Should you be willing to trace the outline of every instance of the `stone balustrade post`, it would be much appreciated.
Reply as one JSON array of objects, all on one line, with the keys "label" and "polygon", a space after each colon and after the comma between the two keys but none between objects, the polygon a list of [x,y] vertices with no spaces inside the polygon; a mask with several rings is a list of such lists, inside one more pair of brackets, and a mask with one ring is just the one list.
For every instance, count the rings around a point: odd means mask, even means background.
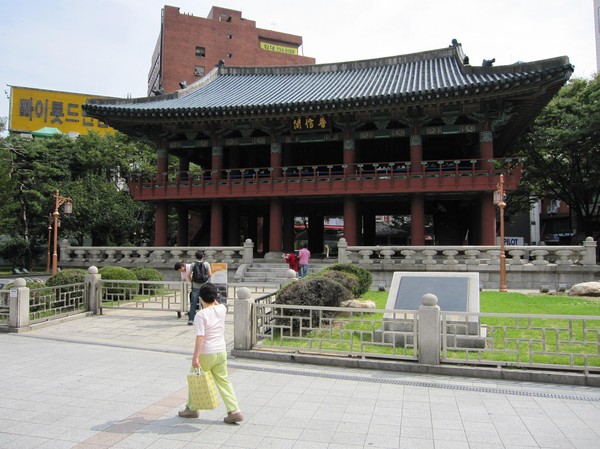
[{"label": "stone balustrade post", "polygon": [[418,356],[420,364],[435,365],[440,365],[441,336],[440,315],[440,308],[438,305],[438,298],[433,294],[429,293],[422,296],[422,304],[419,308],[418,315]]},{"label": "stone balustrade post", "polygon": [[237,290],[237,297],[234,304],[234,348],[241,350],[251,350],[253,343],[252,327],[254,324],[252,320],[252,305],[254,301],[251,297],[250,289],[246,287],[242,287]]},{"label": "stone balustrade post", "polygon": [[339,242],[338,243],[338,263],[345,264],[350,263],[350,261],[348,255],[348,249],[347,251],[348,246],[347,242],[345,238],[340,238]]},{"label": "stone balustrade post", "polygon": [[8,322],[9,332],[18,333],[28,330],[30,319],[29,320],[30,306],[30,289],[26,285],[25,279],[21,278],[17,278],[14,283],[14,287],[10,289],[9,304],[9,318]]},{"label": "stone balustrade post", "polygon": [[59,241],[60,255],[60,260],[63,261],[70,261],[71,259],[70,251],[71,253],[69,241],[67,239],[63,239]]},{"label": "stone balustrade post", "polygon": [[88,269],[88,273],[85,277],[85,282],[87,286],[87,293],[88,297],[87,299],[88,311],[90,311],[96,315],[101,314],[101,305],[100,288],[101,276],[98,272],[98,268],[94,266],[90,266]]},{"label": "stone balustrade post", "polygon": [[597,242],[591,237],[587,237],[583,243],[584,249],[584,253],[582,263],[585,266],[591,266],[596,265],[596,250]]},{"label": "stone balustrade post", "polygon": [[245,264],[252,264],[253,260],[253,257],[254,245],[251,239],[246,239],[244,242],[243,248],[242,263]]}]

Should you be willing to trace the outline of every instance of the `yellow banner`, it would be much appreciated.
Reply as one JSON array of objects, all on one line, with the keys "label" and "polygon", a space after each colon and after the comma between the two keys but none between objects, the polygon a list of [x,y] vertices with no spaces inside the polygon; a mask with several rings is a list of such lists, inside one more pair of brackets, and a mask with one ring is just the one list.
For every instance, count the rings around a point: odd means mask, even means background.
[{"label": "yellow banner", "polygon": [[294,55],[298,55],[298,49],[296,48],[287,47],[279,45],[271,44],[264,42],[260,42],[260,48],[269,51],[289,54]]},{"label": "yellow banner", "polygon": [[85,117],[81,107],[90,98],[110,98],[99,96],[12,86],[11,91],[11,105],[9,123],[9,131],[22,132],[30,132],[39,130],[45,127],[56,128],[66,134],[73,132],[84,134],[92,130],[101,133],[115,133],[114,129],[95,118]]},{"label": "yellow banner", "polygon": [[226,263],[211,263],[211,269],[212,273],[211,282],[214,284],[225,285],[226,287],[227,283],[228,267]]}]

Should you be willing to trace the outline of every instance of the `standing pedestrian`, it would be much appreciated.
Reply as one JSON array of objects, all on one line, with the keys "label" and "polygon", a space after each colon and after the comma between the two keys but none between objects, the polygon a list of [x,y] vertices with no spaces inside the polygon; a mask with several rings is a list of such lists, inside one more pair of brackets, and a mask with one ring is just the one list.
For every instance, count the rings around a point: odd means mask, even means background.
[{"label": "standing pedestrian", "polygon": [[199,302],[199,298],[200,288],[205,284],[209,282],[212,275],[210,264],[204,260],[204,255],[202,251],[196,251],[196,257],[197,261],[192,264],[189,275],[189,279],[192,284],[192,288],[190,302],[190,309],[188,315],[188,325],[194,325],[194,319]]},{"label": "standing pedestrian", "polygon": [[298,253],[299,273],[299,277],[301,278],[305,277],[308,273],[308,268],[310,256],[311,254],[307,247],[307,243],[303,243],[301,248]]},{"label": "standing pedestrian", "polygon": [[[186,288],[183,291],[188,292],[188,300],[191,305],[191,300],[192,294],[190,276],[192,264],[186,264],[181,261],[174,264],[174,269],[180,273],[181,281],[186,284]],[[182,292],[182,300],[184,293]]]},{"label": "standing pedestrian", "polygon": [[[218,390],[228,413],[224,419],[225,423],[231,424],[243,421],[243,416],[239,408],[236,396],[232,385],[228,377],[226,344],[225,339],[225,327],[226,307],[218,302],[218,289],[213,283],[206,283],[198,290],[202,303],[202,308],[194,317],[194,327],[196,336],[192,364],[194,368],[200,368],[206,372],[211,372]],[[185,409],[178,412],[180,417],[189,418],[195,418],[199,417],[199,411],[188,408],[192,401],[188,400]]]}]

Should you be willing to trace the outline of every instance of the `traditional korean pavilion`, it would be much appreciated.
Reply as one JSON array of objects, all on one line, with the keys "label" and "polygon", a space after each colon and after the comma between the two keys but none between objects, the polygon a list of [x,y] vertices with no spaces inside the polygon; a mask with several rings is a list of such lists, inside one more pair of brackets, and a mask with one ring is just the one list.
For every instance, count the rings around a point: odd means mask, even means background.
[{"label": "traditional korean pavilion", "polygon": [[[569,78],[574,70],[567,56],[497,67],[487,60],[480,66],[472,66],[456,40],[449,47],[417,53],[369,60],[289,67],[228,67],[220,63],[202,79],[184,89],[165,95],[140,99],[89,100],[84,111],[120,131],[154,141],[158,152],[157,174],[153,179],[132,179],[129,185],[133,199],[155,203],[155,246],[168,245],[168,211],[177,210],[177,245],[238,245],[247,238],[260,243],[264,252],[274,254],[294,248],[294,217],[308,217],[308,243],[314,254],[323,251],[326,218],[343,218],[343,234],[349,245],[376,245],[376,216],[408,216],[409,235],[406,244],[423,246],[430,237],[424,229],[432,224],[437,245],[496,245],[496,209],[492,196],[503,173],[505,191],[517,187],[521,171],[520,161],[506,157],[518,137]],[[178,160],[178,170],[168,170],[168,158]]]}]

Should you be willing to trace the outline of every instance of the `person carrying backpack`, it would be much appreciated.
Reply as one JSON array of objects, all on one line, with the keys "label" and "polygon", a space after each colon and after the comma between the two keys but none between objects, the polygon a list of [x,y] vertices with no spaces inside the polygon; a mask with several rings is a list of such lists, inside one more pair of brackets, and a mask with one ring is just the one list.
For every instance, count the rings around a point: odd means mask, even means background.
[{"label": "person carrying backpack", "polygon": [[189,279],[192,284],[192,287],[190,301],[190,309],[188,315],[188,325],[193,325],[199,301],[200,289],[203,285],[210,281],[212,274],[210,264],[204,260],[204,255],[202,251],[196,251],[196,257],[197,261],[192,264],[189,275]]}]

